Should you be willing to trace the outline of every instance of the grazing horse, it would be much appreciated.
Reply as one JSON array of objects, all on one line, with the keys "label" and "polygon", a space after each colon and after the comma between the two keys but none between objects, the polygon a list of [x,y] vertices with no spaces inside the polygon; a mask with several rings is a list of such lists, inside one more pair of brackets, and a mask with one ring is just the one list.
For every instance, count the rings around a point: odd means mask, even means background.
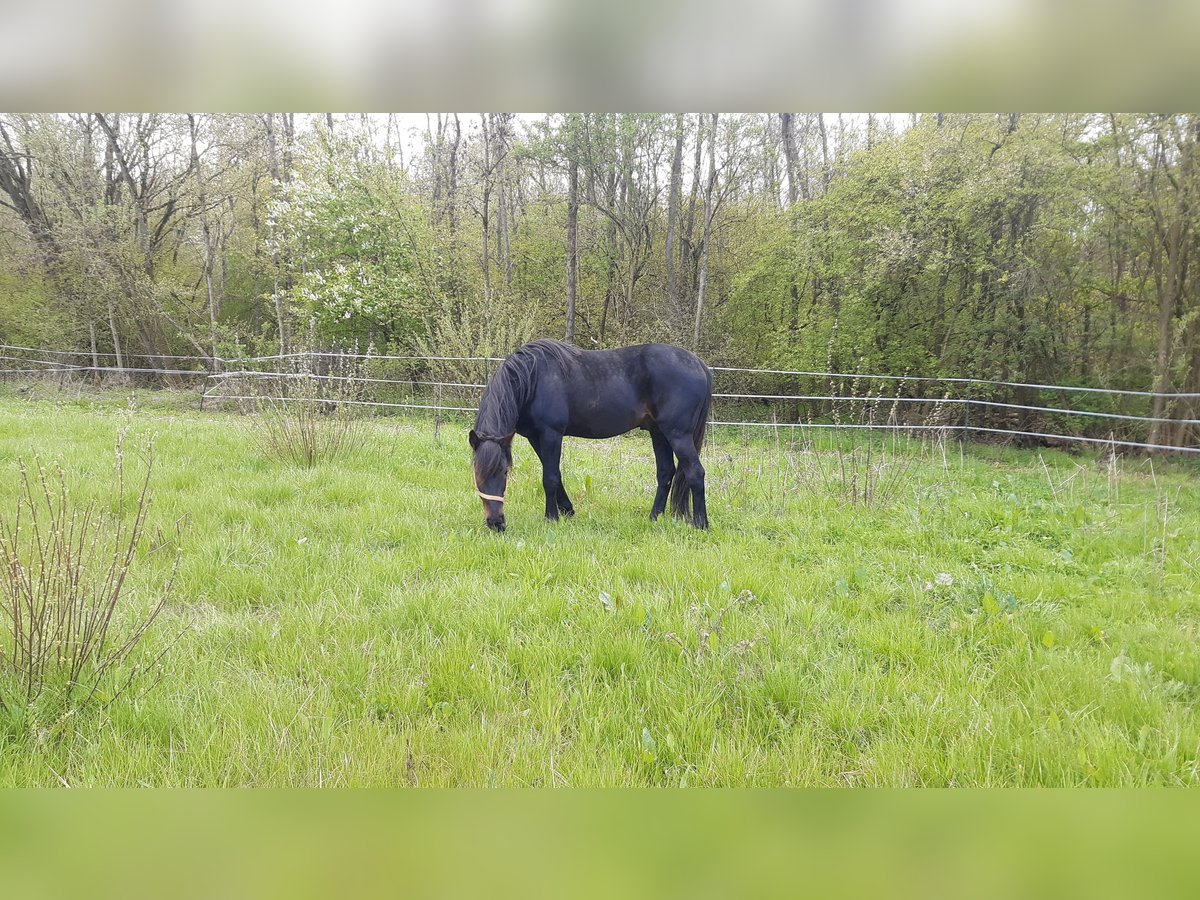
[{"label": "grazing horse", "polygon": [[640,427],[650,432],[657,465],[657,491],[649,517],[654,520],[665,510],[669,493],[674,516],[687,517],[689,493],[692,501],[691,523],[699,528],[708,528],[703,471],[700,459],[712,393],[712,376],[706,365],[692,353],[672,345],[648,344],[609,350],[583,350],[559,341],[544,339],[528,343],[511,354],[499,366],[484,391],[474,428],[469,434],[477,492],[483,503],[487,526],[501,532],[505,527],[504,502],[514,434],[525,436],[542,463],[546,518],[552,521],[575,512],[562,484],[560,457],[564,435],[595,439],[613,437]]}]

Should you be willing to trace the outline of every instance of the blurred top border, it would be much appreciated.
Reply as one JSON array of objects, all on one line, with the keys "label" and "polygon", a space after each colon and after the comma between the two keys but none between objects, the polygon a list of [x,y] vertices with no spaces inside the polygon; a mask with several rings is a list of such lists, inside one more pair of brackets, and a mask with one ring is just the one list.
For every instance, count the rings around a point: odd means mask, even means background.
[{"label": "blurred top border", "polygon": [[108,0],[45,0],[38,4],[4,3],[5,51],[0,57],[0,108],[26,111],[74,108],[196,109],[242,111],[265,108],[387,110],[446,108],[637,110],[701,108],[879,109],[1082,109],[1187,108],[1200,94],[1200,5],[1186,0],[1061,0],[1052,4],[1029,0],[744,0],[671,0],[649,5],[630,0],[341,0],[337,5],[304,0]]}]

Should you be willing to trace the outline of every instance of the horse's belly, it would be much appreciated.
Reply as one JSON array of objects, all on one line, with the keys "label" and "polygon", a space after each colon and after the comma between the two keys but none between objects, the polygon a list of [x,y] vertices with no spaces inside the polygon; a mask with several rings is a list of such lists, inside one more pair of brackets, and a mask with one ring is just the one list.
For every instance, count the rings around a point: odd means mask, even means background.
[{"label": "horse's belly", "polygon": [[611,438],[628,432],[636,428],[644,426],[649,419],[648,411],[640,409],[618,414],[611,413],[584,417],[573,417],[565,433],[570,436],[596,439]]},{"label": "horse's belly", "polygon": [[627,424],[612,424],[605,426],[593,423],[589,425],[571,425],[565,433],[565,435],[591,439],[602,439],[618,436],[639,427],[639,423],[634,422]]}]

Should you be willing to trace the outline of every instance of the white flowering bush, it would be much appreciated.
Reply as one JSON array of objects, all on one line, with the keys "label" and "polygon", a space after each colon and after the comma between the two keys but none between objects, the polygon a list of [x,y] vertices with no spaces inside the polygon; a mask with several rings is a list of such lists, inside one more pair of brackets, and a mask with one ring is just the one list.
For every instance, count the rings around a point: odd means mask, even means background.
[{"label": "white flowering bush", "polygon": [[423,329],[424,316],[436,298],[438,258],[435,235],[428,226],[402,172],[373,157],[360,138],[334,139],[301,148],[293,181],[281,187],[281,199],[273,206],[269,222],[273,249],[280,250],[292,274],[289,301],[304,318],[314,323],[319,336],[326,341],[345,343],[354,340],[408,346]]}]

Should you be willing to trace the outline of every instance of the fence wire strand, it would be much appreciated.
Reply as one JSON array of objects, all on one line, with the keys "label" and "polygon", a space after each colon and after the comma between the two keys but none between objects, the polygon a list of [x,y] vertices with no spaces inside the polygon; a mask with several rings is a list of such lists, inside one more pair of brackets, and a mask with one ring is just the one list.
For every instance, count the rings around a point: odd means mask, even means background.
[{"label": "fence wire strand", "polygon": [[[470,391],[482,391],[484,383],[264,370],[244,367],[296,359],[330,359],[424,363],[498,363],[503,358],[482,356],[404,356],[312,351],[232,358],[156,354],[117,354],[109,352],[71,351],[0,344],[0,360],[34,367],[0,369],[0,375],[149,375],[205,378],[201,402],[272,400],[290,402],[297,398],[222,393],[222,388],[235,388],[236,380],[303,379]],[[1200,426],[1200,419],[1155,416],[1017,403],[971,397],[926,397],[837,394],[831,390],[829,394],[713,393],[713,399],[765,403],[786,401],[833,404],[835,419],[839,405],[924,404],[935,407],[953,406],[968,410],[973,407],[1110,420],[1117,422]],[[743,421],[711,420],[712,426],[729,427],[788,428],[949,432],[1002,435],[1198,454],[1200,448],[1120,438],[1058,433],[1021,427],[996,428],[991,425],[966,423],[897,423],[892,416],[887,423]],[[1200,392],[1158,392],[950,377],[906,376],[712,366],[713,373],[882,381],[898,383],[933,383],[1087,393],[1123,397],[1178,399],[1200,398]],[[369,407],[474,413],[475,408],[426,403],[311,398],[317,402]],[[61,357],[194,361],[204,366],[192,369],[145,366],[96,366],[65,362]],[[219,364],[243,367],[217,373],[208,368]],[[11,353],[37,354],[17,357]]]}]

